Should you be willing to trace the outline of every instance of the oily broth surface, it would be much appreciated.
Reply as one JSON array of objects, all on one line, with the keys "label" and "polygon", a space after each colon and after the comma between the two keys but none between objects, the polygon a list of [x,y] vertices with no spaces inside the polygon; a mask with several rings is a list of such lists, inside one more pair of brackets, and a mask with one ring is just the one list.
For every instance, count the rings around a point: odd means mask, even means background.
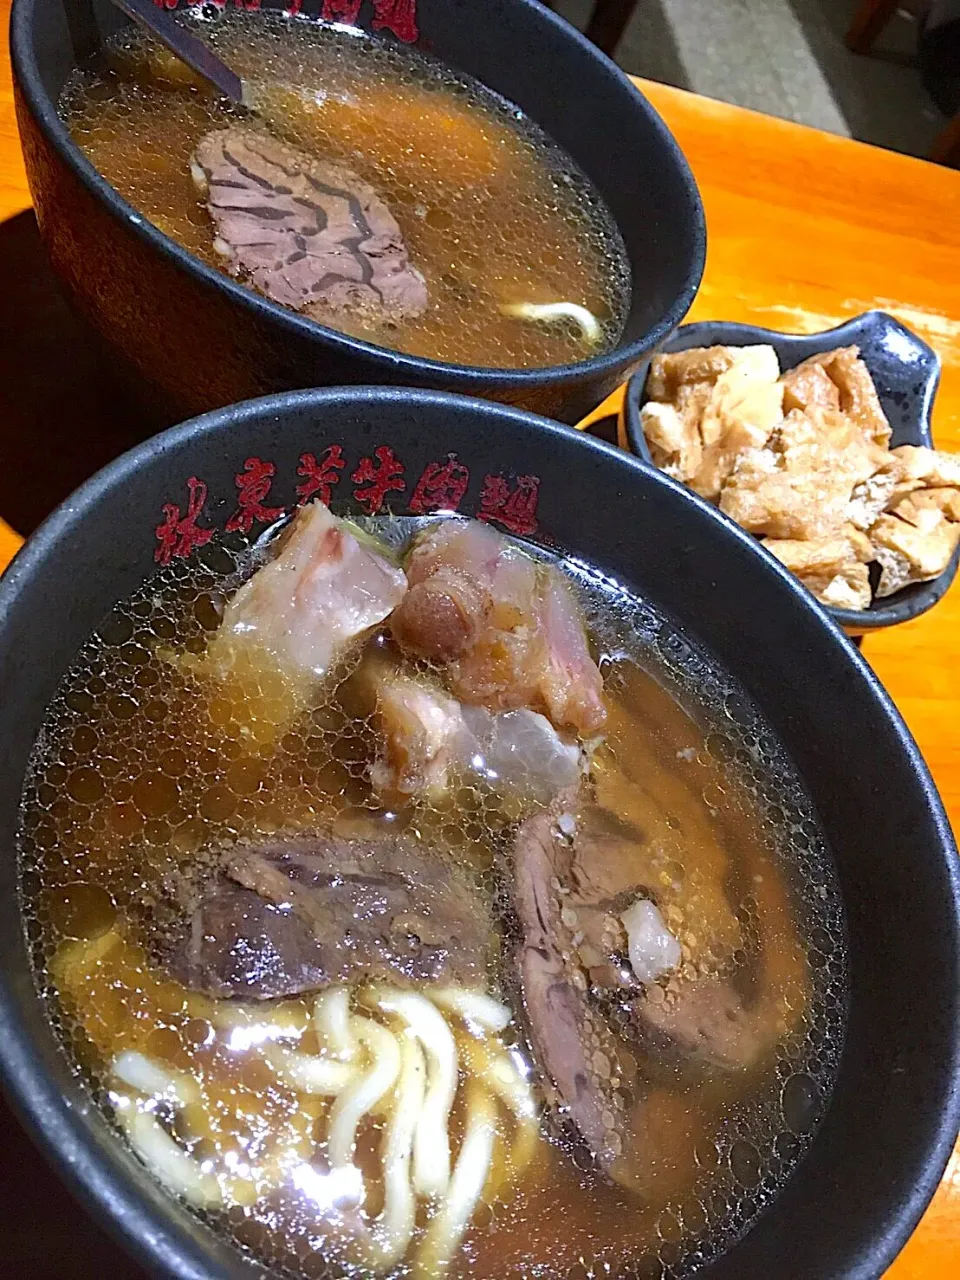
[{"label": "oily broth surface", "polygon": [[[184,17],[242,77],[257,85],[262,118],[272,133],[314,155],[346,163],[378,190],[401,226],[413,263],[426,277],[430,303],[425,316],[386,328],[340,312],[330,322],[347,333],[418,356],[485,367],[542,367],[576,361],[617,344],[630,304],[629,265],[620,235],[596,190],[560,148],[520,111],[477,83],[408,48],[270,11],[251,15],[229,10],[211,20],[198,10]],[[209,214],[190,177],[189,159],[198,141],[209,130],[237,122],[243,116],[188,77],[181,65],[132,27],[121,32],[96,68],[74,73],[64,90],[59,109],[79,147],[119,193],[159,228],[209,265],[220,268]],[[593,312],[603,328],[600,348],[587,348],[576,325],[517,320],[500,314],[500,303],[575,302]],[[423,129],[423,104],[445,111],[449,130]]]},{"label": "oily broth surface", "polygon": [[[499,906],[496,867],[507,851],[509,817],[500,804],[468,790],[453,809],[417,807],[398,819],[375,809],[363,773],[372,753],[370,725],[349,716],[349,662],[328,698],[269,752],[251,758],[238,744],[237,726],[170,662],[171,651],[201,651],[218,620],[218,603],[254,565],[256,557],[235,537],[163,570],[103,622],[61,684],[34,752],[24,795],[20,842],[22,903],[37,981],[67,1053],[98,1104],[111,1113],[104,1063],[133,1045],[165,1063],[200,1074],[216,1120],[209,1147],[255,1149],[280,1130],[298,1138],[322,1117],[322,1100],[311,1111],[250,1055],[233,1051],[213,1026],[215,1001],[188,992],[151,962],[151,942],[166,910],[165,871],[235,837],[332,822],[347,835],[364,813],[393,828],[401,821],[467,868]],[[781,922],[772,941],[799,1013],[772,1061],[745,1073],[702,1072],[637,1050],[639,1087],[647,1097],[649,1174],[639,1195],[607,1184],[565,1134],[545,1122],[536,1156],[506,1200],[479,1210],[450,1274],[481,1277],[515,1274],[580,1277],[607,1274],[683,1277],[730,1246],[771,1199],[807,1145],[829,1094],[842,1041],[845,968],[840,904],[830,860],[808,801],[778,746],[739,689],[665,618],[583,564],[561,562],[578,585],[600,653],[614,718],[600,769],[638,766],[663,810],[644,815],[653,837],[696,851],[695,831],[706,821],[732,860],[731,892],[747,952],[760,920]],[[340,1274],[336,1246],[306,1197],[292,1194],[212,1215],[214,1225],[277,1271],[311,1275]],[[70,978],[63,956],[116,929],[123,943]],[[417,522],[401,520],[378,526],[398,544]],[[358,1161],[372,1159],[377,1122],[362,1131]],[[694,883],[700,871],[681,858],[668,875]],[[514,943],[509,911],[501,919],[505,955]],[[525,1043],[512,1024],[504,1036],[525,1056]],[[508,976],[504,996],[519,1008]]]}]

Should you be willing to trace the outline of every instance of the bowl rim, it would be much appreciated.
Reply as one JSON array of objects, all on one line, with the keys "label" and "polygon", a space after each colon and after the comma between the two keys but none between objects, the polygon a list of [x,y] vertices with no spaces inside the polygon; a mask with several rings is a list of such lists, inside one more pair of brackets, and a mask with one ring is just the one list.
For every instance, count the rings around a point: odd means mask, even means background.
[{"label": "bowl rim", "polygon": [[[30,580],[34,570],[61,545],[99,497],[136,471],[144,457],[166,453],[239,421],[278,421],[291,409],[306,407],[321,414],[326,404],[347,402],[372,409],[391,402],[471,409],[477,414],[535,428],[547,448],[551,438],[580,441],[577,448],[615,462],[627,474],[649,476],[720,524],[725,535],[739,541],[768,574],[774,574],[815,624],[834,639],[837,658],[862,684],[864,693],[884,716],[899,751],[903,752],[929,810],[938,840],[933,854],[946,869],[956,915],[960,919],[960,861],[950,824],[929,769],[905,722],[880,680],[835,623],[789,571],[751,536],[686,487],[639,458],[589,435],[576,435],[561,424],[520,409],[449,392],[393,387],[337,387],[283,392],[210,411],[138,444],[102,469],[59,506],[30,537],[0,580],[0,615]],[[124,1147],[118,1142],[100,1150],[84,1136],[81,1111],[57,1087],[40,1060],[29,1032],[21,1025],[18,996],[0,970],[0,1078],[20,1120],[66,1185],[131,1253],[183,1280],[207,1280],[216,1273],[202,1245],[190,1240],[162,1208],[153,1208],[123,1168]],[[893,1261],[927,1208],[951,1156],[960,1127],[960,1035],[955,1040],[934,1140],[928,1149],[920,1176],[890,1209],[881,1238],[874,1240],[867,1264],[862,1260],[846,1274],[853,1280],[868,1280]],[[261,1274],[251,1261],[238,1254],[257,1276]]]},{"label": "bowl rim", "polygon": [[[706,346],[719,343],[735,345],[769,342],[791,345],[821,345],[824,351],[835,345],[855,345],[866,330],[880,329],[905,336],[929,361],[930,371],[924,382],[916,430],[921,444],[934,448],[931,417],[941,375],[941,364],[938,354],[928,343],[886,311],[874,308],[828,329],[811,333],[785,332],[743,322],[719,320],[701,320],[682,325],[664,341],[661,351],[668,352],[692,345],[685,340],[703,334]],[[912,585],[915,589],[908,598],[899,599],[901,592],[880,600],[874,597],[868,609],[859,611],[831,606],[820,606],[850,635],[861,635],[898,625],[922,616],[942,599],[954,581],[960,564],[960,550],[958,546],[945,570],[934,579]],[[632,452],[652,465],[639,417],[641,407],[646,401],[646,387],[651,361],[645,361],[628,380],[624,403],[626,436]],[[684,347],[674,346],[682,340]]]},{"label": "bowl rim", "polygon": [[[607,75],[632,97],[634,107],[645,116],[687,191],[693,251],[680,292],[664,315],[639,338],[586,360],[540,368],[517,369],[466,365],[414,356],[377,345],[300,316],[205,263],[160,230],[117,192],[75,145],[45,89],[33,53],[31,35],[37,9],[46,0],[13,0],[10,19],[10,49],[15,90],[20,90],[38,127],[84,188],[153,251],[170,261],[175,268],[198,278],[207,287],[224,292],[230,301],[257,319],[281,326],[286,334],[332,347],[339,355],[379,361],[402,382],[404,376],[456,379],[472,393],[483,394],[485,388],[502,387],[551,386],[616,372],[652,351],[680,324],[700,288],[706,260],[706,220],[700,191],[686,158],[658,112],[623,71],[570,24],[537,0],[511,0],[557,31],[584,55],[601,65]],[[293,17],[309,21],[320,21],[302,13]]]}]

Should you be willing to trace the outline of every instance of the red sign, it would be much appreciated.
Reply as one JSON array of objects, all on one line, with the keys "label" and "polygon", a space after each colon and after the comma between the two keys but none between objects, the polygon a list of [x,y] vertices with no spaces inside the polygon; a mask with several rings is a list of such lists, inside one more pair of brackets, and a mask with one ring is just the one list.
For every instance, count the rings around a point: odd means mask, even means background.
[{"label": "red sign", "polygon": [[[374,31],[387,30],[404,43],[413,43],[418,39],[419,33],[416,18],[417,0],[372,0],[373,9],[372,26]],[[323,20],[353,26],[358,24],[365,0],[316,0],[320,7],[319,15]],[[232,0],[236,8],[250,12],[260,11],[262,0]],[[284,12],[289,16],[297,16],[303,10],[303,0],[291,0]],[[173,11],[179,7],[179,0],[153,0],[156,7]],[[221,10],[227,7],[228,0],[211,0]],[[209,0],[186,0],[187,6],[194,7]]]},{"label": "red sign", "polygon": [[265,507],[263,504],[271,488],[276,469],[273,463],[263,461],[256,456],[245,460],[243,471],[234,477],[238,490],[238,508],[225,525],[225,531],[230,532],[238,531],[249,532],[254,522],[271,523],[281,517],[286,509],[282,507]]},{"label": "red sign", "polygon": [[[406,492],[405,465],[388,445],[377,446],[371,456],[361,457],[351,474],[342,444],[329,444],[319,458],[307,451],[300,455],[296,473],[302,482],[296,485],[297,508],[317,499],[328,505],[343,473],[351,475],[354,500],[365,514],[376,515],[386,508],[401,511],[404,503],[392,503],[389,496]],[[511,478],[502,473],[483,476],[476,515],[481,520],[497,523],[514,535],[528,535],[536,532],[540,479],[533,474]],[[194,475],[187,480],[188,499],[185,513],[175,502],[162,505],[163,522],[156,527],[155,561],[166,567],[174,558],[185,558],[212,539],[215,529],[199,524],[208,495],[207,484]],[[266,505],[277,475],[276,463],[251,456],[233,478],[237,489],[236,507],[223,526],[225,532],[250,533],[254,523],[270,524],[284,515],[285,507]],[[458,511],[469,487],[470,470],[453,452],[444,459],[429,462],[421,474],[405,507],[408,512],[421,515],[437,511]]]},{"label": "red sign", "polygon": [[179,505],[165,504],[162,509],[164,520],[155,530],[158,543],[154,557],[159,564],[167,566],[173,557],[186,558],[197,548],[209,542],[213,536],[214,529],[198,527],[197,521],[201,514],[207,495],[207,485],[195,476],[188,479],[187,484],[189,497],[186,514],[182,516]]},{"label": "red sign", "polygon": [[432,462],[428,464],[418,482],[409,504],[410,511],[421,514],[439,510],[456,511],[466,491],[469,481],[469,471],[454,454],[450,454],[446,462]]},{"label": "red sign", "polygon": [[405,467],[395,456],[389,446],[383,445],[374,450],[375,458],[364,457],[351,478],[359,487],[354,489],[354,499],[368,515],[375,515],[381,511],[386,495],[393,491],[401,491],[406,487],[403,478]]},{"label": "red sign", "polygon": [[497,521],[512,533],[519,535],[534,533],[537,529],[536,513],[539,493],[539,477],[530,475],[518,476],[512,486],[502,474],[497,476],[489,475],[485,477],[477,518],[486,521]]},{"label": "red sign", "polygon": [[298,507],[315,497],[319,497],[324,504],[329,505],[332,489],[340,480],[339,472],[345,467],[342,445],[334,444],[327,448],[319,463],[312,453],[303,453],[300,458],[297,474],[305,478],[303,483],[297,486]]}]

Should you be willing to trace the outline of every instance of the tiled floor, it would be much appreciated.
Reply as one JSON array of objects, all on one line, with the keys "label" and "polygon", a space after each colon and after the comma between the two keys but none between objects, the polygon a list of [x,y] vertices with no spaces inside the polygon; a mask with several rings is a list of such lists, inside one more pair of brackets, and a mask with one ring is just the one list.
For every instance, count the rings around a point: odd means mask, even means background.
[{"label": "tiled floor", "polygon": [[[905,10],[893,19],[878,45],[879,57],[864,58],[851,54],[841,40],[857,0],[641,0],[618,49],[616,58],[626,70],[728,101],[912,154],[925,155],[944,121],[922,88],[916,68],[909,63],[916,37],[915,22]],[[594,0],[555,0],[554,9],[575,23],[583,26]]]}]

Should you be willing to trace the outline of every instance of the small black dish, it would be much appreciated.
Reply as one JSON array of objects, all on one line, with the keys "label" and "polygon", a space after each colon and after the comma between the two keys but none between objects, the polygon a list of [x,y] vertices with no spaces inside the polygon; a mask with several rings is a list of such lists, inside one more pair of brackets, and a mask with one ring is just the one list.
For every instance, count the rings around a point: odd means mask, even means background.
[{"label": "small black dish", "polygon": [[[699,322],[683,326],[661,349],[666,352],[677,352],[700,346],[768,344],[775,348],[783,370],[793,368],[811,356],[841,346],[857,345],[871,374],[892,430],[891,446],[909,445],[933,447],[930,417],[940,378],[940,362],[934,350],[891,316],[881,311],[870,311],[836,328],[810,335],[792,335],[740,323],[716,321]],[[865,612],[826,607],[826,611],[849,635],[861,635],[912,620],[933,607],[949,589],[957,572],[960,548],[945,571],[935,579],[906,587],[888,599],[874,600]],[[624,408],[626,433],[631,451],[653,465],[641,426],[640,410],[646,399],[646,385],[650,367],[649,359],[629,381]]]},{"label": "small black dish", "polygon": [[[610,209],[626,244],[634,293],[623,335],[614,349],[578,363],[536,369],[485,369],[403,354],[317,324],[256,293],[192,255],[135,211],[85,158],[56,111],[62,88],[75,67],[91,58],[130,20],[108,0],[14,0],[10,25],[15,104],[28,181],[42,239],[68,299],[105,339],[118,360],[154,389],[169,422],[244,398],[299,387],[375,383],[444,389],[513,404],[573,424],[596,406],[677,328],[697,292],[704,264],[706,237],[702,203],[688,164],[662,120],[625,74],[571,26],[535,0],[416,0],[414,27],[395,21],[392,35],[370,2],[357,9],[354,25],[377,39],[415,39],[417,48],[478,80],[525,111],[561,145],[592,181]],[[248,10],[290,10],[289,0],[250,0]],[[193,0],[167,0],[167,7],[185,9]],[[302,12],[315,16],[322,6],[310,0]]]}]

